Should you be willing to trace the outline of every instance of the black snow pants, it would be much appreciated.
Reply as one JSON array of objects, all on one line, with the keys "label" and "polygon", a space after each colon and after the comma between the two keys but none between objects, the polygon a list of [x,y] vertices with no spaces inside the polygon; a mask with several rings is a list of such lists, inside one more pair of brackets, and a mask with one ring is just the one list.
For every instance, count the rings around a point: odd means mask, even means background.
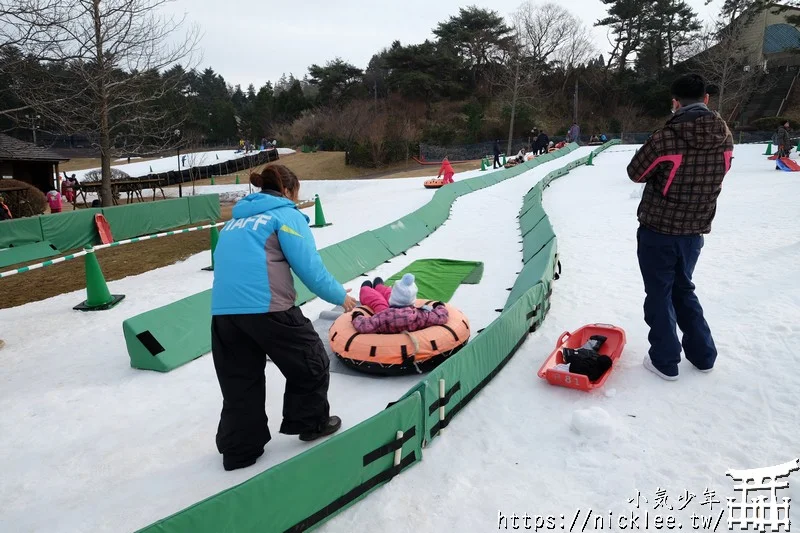
[{"label": "black snow pants", "polygon": [[212,317],[212,349],[214,363],[223,398],[223,405],[216,440],[217,447],[226,465],[232,466],[253,460],[262,454],[265,444],[271,439],[265,407],[266,396],[265,369],[267,355],[286,378],[281,433],[293,435],[316,430],[329,419],[329,406],[327,395],[329,384],[329,360],[321,340],[310,322],[297,306],[286,311],[245,315],[218,315]]}]

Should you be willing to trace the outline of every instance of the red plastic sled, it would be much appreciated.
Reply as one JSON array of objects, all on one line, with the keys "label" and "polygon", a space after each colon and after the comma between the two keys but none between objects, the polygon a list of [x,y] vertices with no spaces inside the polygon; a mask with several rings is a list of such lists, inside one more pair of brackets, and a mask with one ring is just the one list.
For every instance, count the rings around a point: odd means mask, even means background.
[{"label": "red plastic sled", "polygon": [[781,166],[784,170],[794,172],[800,171],[800,166],[793,160],[787,157],[783,157],[778,160],[778,165]]},{"label": "red plastic sled", "polygon": [[[538,372],[539,377],[545,379],[552,385],[556,385],[588,392],[603,385],[610,374],[614,370],[617,360],[621,355],[626,343],[626,337],[623,329],[616,326],[605,324],[591,324],[582,327],[572,333],[564,332],[560,337],[554,350],[540,368]],[[602,335],[608,338],[599,350],[599,354],[609,356],[612,360],[612,366],[597,382],[591,382],[587,376],[559,370],[554,366],[564,363],[562,352],[563,348],[577,349],[586,343],[592,335]]]},{"label": "red plastic sled", "polygon": [[95,214],[95,222],[97,229],[98,233],[103,244],[109,244],[114,242],[110,226],[103,214]]}]

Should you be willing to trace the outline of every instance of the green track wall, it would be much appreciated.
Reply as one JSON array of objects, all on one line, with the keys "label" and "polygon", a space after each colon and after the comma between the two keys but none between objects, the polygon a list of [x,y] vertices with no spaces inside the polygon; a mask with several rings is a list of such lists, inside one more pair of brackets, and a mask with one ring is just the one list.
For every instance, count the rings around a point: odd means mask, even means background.
[{"label": "green track wall", "polygon": [[[520,214],[520,232],[535,232],[535,238],[523,239],[523,268],[501,314],[456,355],[431,372],[397,401],[373,417],[284,462],[241,484],[211,497],[141,530],[147,533],[196,533],[305,531],[325,521],[421,459],[421,448],[436,437],[477,393],[498,373],[546,316],[558,263],[555,235],[541,207],[541,192],[551,181],[568,173],[566,167],[549,174],[526,194]],[[439,200],[446,200],[429,213],[439,213],[425,224],[442,225],[454,198],[471,190],[477,190],[511,177],[511,172],[505,177],[490,175],[462,181],[458,191],[440,189],[425,208]],[[373,232],[383,236],[388,247],[401,251],[402,246],[415,244],[402,234],[400,226],[389,225]],[[395,466],[391,459],[395,449],[401,449],[402,463]],[[593,151],[597,154],[620,141],[612,141]],[[586,163],[588,156],[568,165],[571,169]],[[446,394],[441,399],[439,393],[440,380],[444,380]],[[411,226],[417,236],[425,233],[417,226]],[[445,420],[440,420],[439,409],[445,407]],[[396,439],[396,431],[404,431],[403,439]],[[349,275],[347,271],[342,267],[339,276]]]}]

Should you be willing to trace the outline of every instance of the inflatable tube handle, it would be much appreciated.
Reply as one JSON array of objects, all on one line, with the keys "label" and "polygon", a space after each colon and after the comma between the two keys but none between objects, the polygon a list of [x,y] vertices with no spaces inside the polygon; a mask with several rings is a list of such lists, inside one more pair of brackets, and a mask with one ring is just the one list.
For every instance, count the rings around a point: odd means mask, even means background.
[{"label": "inflatable tube handle", "polygon": [[611,324],[605,323],[594,323],[593,326],[604,327],[608,328],[617,329],[617,327]]},{"label": "inflatable tube handle", "polygon": [[558,348],[564,344],[571,336],[571,333],[565,331],[559,338],[559,339],[556,344],[556,348]]}]

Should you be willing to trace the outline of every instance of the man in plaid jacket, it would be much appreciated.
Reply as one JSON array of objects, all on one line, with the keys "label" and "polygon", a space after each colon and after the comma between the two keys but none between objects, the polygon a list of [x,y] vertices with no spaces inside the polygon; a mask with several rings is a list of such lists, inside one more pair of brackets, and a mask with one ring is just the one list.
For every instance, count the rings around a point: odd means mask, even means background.
[{"label": "man in plaid jacket", "polygon": [[[730,168],[733,150],[732,135],[723,119],[707,107],[709,97],[702,77],[692,74],[679,77],[671,87],[673,99],[673,116],[663,128],[654,132],[633,158],[627,169],[631,181],[646,184],[638,210],[638,258],[646,293],[644,308],[645,320],[649,327],[650,350],[644,361],[644,367],[665,379],[677,380],[682,345],[686,359],[702,372],[710,372],[713,368],[717,354],[715,345],[692,282],[692,275],[704,241],[704,234],[710,233],[723,180]],[[676,326],[683,332],[682,343],[678,338]]]}]

